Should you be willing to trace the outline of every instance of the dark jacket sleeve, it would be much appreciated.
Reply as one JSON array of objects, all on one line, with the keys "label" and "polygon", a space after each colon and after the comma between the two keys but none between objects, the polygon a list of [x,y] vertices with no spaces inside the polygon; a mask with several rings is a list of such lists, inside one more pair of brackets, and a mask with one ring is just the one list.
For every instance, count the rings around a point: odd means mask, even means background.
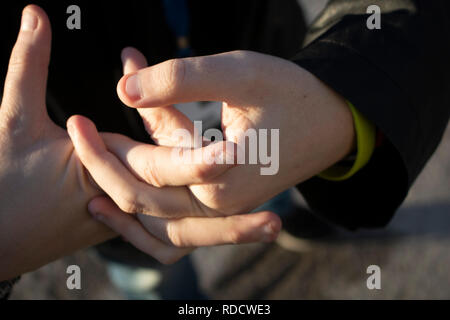
[{"label": "dark jacket sleeve", "polygon": [[[375,124],[385,137],[385,143],[376,149],[369,163],[353,177],[343,182],[331,182],[315,177],[298,186],[313,211],[331,221],[348,229],[382,227],[386,225],[405,198],[409,189],[440,142],[450,115],[450,0],[394,0],[390,1],[336,0],[330,2],[313,24],[306,39],[307,45],[292,60],[313,74],[354,104],[356,108]],[[365,24],[369,16],[365,11],[370,4],[377,4],[381,9],[381,30],[369,30]]]},{"label": "dark jacket sleeve", "polygon": [[18,277],[12,280],[4,281],[2,281],[0,283],[0,300],[7,300],[11,293],[14,285],[19,279],[21,277]]}]

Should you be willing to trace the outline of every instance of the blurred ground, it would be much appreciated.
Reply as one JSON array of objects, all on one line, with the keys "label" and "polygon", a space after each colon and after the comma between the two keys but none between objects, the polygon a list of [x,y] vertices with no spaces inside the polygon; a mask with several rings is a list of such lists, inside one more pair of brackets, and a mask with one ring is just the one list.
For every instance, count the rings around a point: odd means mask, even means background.
[{"label": "blurred ground", "polygon": [[[353,234],[343,232],[340,236],[326,241],[292,241],[283,236],[280,240],[289,250],[283,249],[279,244],[265,245],[226,246],[217,248],[198,249],[192,256],[200,285],[210,298],[225,299],[319,299],[323,298],[336,299],[392,299],[450,298],[450,129],[448,128],[442,143],[412,189],[406,201],[388,228],[380,231],[364,231]],[[14,291],[11,299],[118,299],[125,298],[110,283],[103,263],[92,251],[86,250],[60,260],[29,274],[25,275]],[[82,270],[82,290],[69,291],[66,287],[66,267],[72,264],[78,264]],[[366,267],[373,264],[381,267],[382,289],[370,291],[366,286]]]}]

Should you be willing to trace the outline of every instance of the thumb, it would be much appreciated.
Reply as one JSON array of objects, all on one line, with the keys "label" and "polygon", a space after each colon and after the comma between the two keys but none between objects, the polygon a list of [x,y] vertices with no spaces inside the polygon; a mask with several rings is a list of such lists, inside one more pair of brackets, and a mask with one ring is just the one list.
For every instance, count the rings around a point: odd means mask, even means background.
[{"label": "thumb", "polygon": [[[151,108],[137,108],[147,131],[158,145],[165,146],[176,146],[181,147],[180,142],[176,139],[174,139],[173,132],[178,129],[187,129],[193,136],[194,130],[194,126],[191,120],[181,112],[171,105],[170,106]],[[127,47],[122,52],[122,58],[124,69],[124,74],[136,72],[140,69],[147,67],[147,62],[144,56],[135,48]],[[118,87],[119,96],[120,94],[120,87]]]},{"label": "thumb", "polygon": [[33,5],[29,5],[23,10],[21,26],[17,40],[11,55],[4,87],[4,91],[1,112],[13,117],[17,117],[21,120],[33,119],[33,122],[37,122],[35,117],[45,115],[45,108],[46,86],[48,71],[48,66],[50,58],[51,34],[50,23],[46,14],[40,7]]}]

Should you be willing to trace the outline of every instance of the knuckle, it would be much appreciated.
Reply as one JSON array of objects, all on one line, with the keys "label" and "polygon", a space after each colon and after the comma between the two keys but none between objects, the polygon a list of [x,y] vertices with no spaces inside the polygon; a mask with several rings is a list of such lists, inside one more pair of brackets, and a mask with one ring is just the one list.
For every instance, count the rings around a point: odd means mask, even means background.
[{"label": "knuckle", "polygon": [[16,74],[22,72],[23,69],[24,71],[26,64],[25,59],[19,59],[18,57],[12,56],[9,62],[8,69],[8,73],[11,73]]},{"label": "knuckle", "polygon": [[143,171],[143,177],[146,182],[158,188],[163,187],[163,183],[161,181],[159,176],[158,175],[157,170],[155,170],[157,166],[155,165],[153,157],[149,157],[148,160],[145,161]]},{"label": "knuckle", "polygon": [[251,51],[247,50],[235,50],[231,52],[233,56],[237,59],[245,61],[252,57],[255,53]]},{"label": "knuckle", "polygon": [[31,51],[29,48],[25,48],[21,42],[20,44],[16,44],[16,45],[13,49],[9,62],[8,68],[8,72],[14,72],[23,70],[28,64],[29,66],[29,62],[32,57]]},{"label": "knuckle", "polygon": [[137,193],[131,192],[127,192],[123,193],[119,202],[118,205],[121,210],[127,213],[133,214],[134,213],[141,213],[142,211],[142,206],[141,206],[139,201],[139,197]]},{"label": "knuckle", "polygon": [[17,110],[17,102],[13,101],[8,103],[8,105],[12,107],[8,109],[4,109],[5,115],[2,119],[0,126],[0,130],[6,133],[8,133],[13,137],[21,135],[23,131],[23,121],[24,115],[19,114],[14,110]]},{"label": "knuckle", "polygon": [[8,73],[12,73],[19,74],[23,73],[27,69],[32,68],[36,70],[43,70],[48,69],[49,63],[47,58],[46,60],[45,54],[39,50],[36,50],[31,46],[22,43],[18,46],[14,47],[13,52],[10,58],[8,68]]},{"label": "knuckle", "polygon": [[184,81],[186,69],[185,63],[185,59],[171,59],[165,64],[164,75],[162,78],[163,83],[168,95],[175,93],[182,85]]},{"label": "knuckle", "polygon": [[235,227],[234,227],[228,231],[228,240],[233,244],[238,244],[242,243],[245,239],[244,234]]},{"label": "knuckle", "polygon": [[176,247],[184,247],[185,245],[178,231],[178,229],[174,228],[173,224],[172,223],[168,223],[167,226],[167,236],[170,243],[171,244]]},{"label": "knuckle", "polygon": [[245,50],[237,50],[232,53],[240,66],[241,64],[241,68],[239,68],[243,73],[239,76],[245,84],[245,89],[253,85],[257,86],[261,78],[261,64],[258,60],[258,54],[254,52]]},{"label": "knuckle", "polygon": [[10,99],[10,101],[5,101],[5,105],[9,105],[2,111],[3,113],[2,122],[0,125],[0,133],[5,140],[11,141],[16,148],[21,148],[21,147],[35,143],[42,138],[42,130],[39,129],[43,128],[29,123],[26,115],[20,112],[19,109],[21,102],[17,101],[13,101],[16,99]]}]

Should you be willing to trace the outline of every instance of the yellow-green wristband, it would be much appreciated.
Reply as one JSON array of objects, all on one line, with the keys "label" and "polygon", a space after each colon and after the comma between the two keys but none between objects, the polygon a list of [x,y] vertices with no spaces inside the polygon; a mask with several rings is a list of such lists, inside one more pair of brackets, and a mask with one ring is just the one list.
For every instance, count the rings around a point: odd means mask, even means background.
[{"label": "yellow-green wristband", "polygon": [[338,163],[318,175],[320,177],[327,180],[336,181],[340,181],[348,179],[351,177],[366,165],[369,161],[374,151],[376,138],[376,130],[374,125],[363,115],[355,108],[351,102],[347,101],[353,116],[355,130],[357,143],[357,152],[355,160],[352,167],[343,166]]}]

